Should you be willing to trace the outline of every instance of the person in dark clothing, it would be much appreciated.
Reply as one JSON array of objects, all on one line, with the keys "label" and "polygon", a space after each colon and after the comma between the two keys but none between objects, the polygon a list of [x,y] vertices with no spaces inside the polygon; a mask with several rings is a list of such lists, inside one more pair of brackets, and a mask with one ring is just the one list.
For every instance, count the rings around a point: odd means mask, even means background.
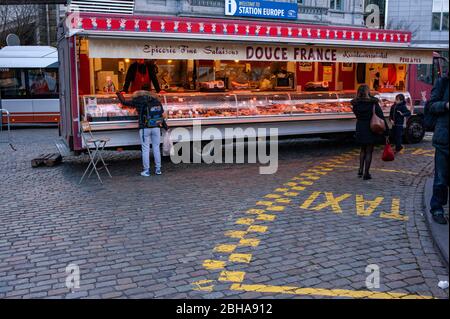
[{"label": "person in dark clothing", "polygon": [[385,126],[386,128],[385,135],[389,135],[388,127],[378,100],[370,95],[370,89],[366,84],[359,87],[356,98],[351,101],[353,107],[353,111],[357,119],[356,128],[356,141],[361,146],[360,157],[360,165],[358,175],[359,177],[363,177],[364,180],[371,180],[370,170],[374,146],[377,141],[379,136],[377,134],[373,133],[370,127],[370,122],[373,114],[373,110],[375,106],[375,114],[385,121]]},{"label": "person in dark clothing", "polygon": [[150,150],[150,144],[152,144],[153,154],[156,168],[155,175],[161,175],[161,156],[160,151],[161,127],[163,127],[167,116],[159,99],[148,91],[141,90],[134,93],[131,101],[126,101],[121,92],[116,92],[119,100],[122,105],[137,108],[139,119],[139,133],[141,141],[143,166],[144,169],[140,175],[146,177],[150,176],[150,160],[149,156]]},{"label": "person in dark clothing", "polygon": [[127,72],[123,89],[124,92],[128,92],[132,93],[136,91],[142,90],[146,90],[146,88],[150,88],[150,80],[153,84],[154,88],[157,93],[161,91],[159,83],[156,75],[157,73],[157,67],[153,61],[147,62],[143,59],[140,59],[130,65]]},{"label": "person in dark clothing", "polygon": [[411,116],[411,112],[408,109],[406,105],[406,97],[402,94],[398,94],[396,98],[395,104],[391,107],[390,114],[389,118],[392,124],[392,127],[394,131],[395,145],[396,145],[395,150],[396,153],[400,152],[403,148],[402,144],[403,132],[405,117]]},{"label": "person in dark clothing", "polygon": [[435,148],[435,173],[433,189],[433,195],[430,203],[432,216],[435,222],[442,224],[447,223],[444,213],[443,206],[447,205],[448,201],[448,197],[449,177],[448,173],[449,145],[449,80],[448,75],[438,80],[433,87],[430,100],[428,106],[428,113],[436,119],[433,140],[433,145]]}]

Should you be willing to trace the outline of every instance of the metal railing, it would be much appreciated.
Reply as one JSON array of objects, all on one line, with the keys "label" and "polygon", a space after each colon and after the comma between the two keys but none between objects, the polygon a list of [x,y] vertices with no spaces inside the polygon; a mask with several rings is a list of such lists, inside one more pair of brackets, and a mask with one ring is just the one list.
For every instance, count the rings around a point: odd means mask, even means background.
[{"label": "metal railing", "polygon": [[[0,144],[4,143],[9,145],[10,146],[12,150],[16,151],[12,143],[11,129],[10,126],[10,113],[8,110],[4,109],[0,109]],[[3,114],[6,114],[7,121],[6,124],[7,129],[5,130],[7,131],[6,135],[6,139],[3,138],[5,133],[3,127],[4,127],[3,120]]]},{"label": "metal railing", "polygon": [[188,3],[192,6],[197,6],[214,7],[221,7],[225,8],[225,4],[224,0],[189,0]]}]

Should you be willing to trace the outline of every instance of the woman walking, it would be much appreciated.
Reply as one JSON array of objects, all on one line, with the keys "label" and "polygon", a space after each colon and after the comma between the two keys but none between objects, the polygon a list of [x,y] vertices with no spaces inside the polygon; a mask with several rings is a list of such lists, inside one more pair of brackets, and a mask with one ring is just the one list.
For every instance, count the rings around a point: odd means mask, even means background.
[{"label": "woman walking", "polygon": [[359,177],[363,177],[364,180],[371,180],[370,170],[374,146],[378,139],[378,135],[372,132],[370,127],[370,123],[375,106],[375,114],[380,118],[384,120],[386,129],[385,133],[386,137],[389,134],[388,127],[378,100],[370,95],[370,88],[366,85],[361,85],[358,90],[356,98],[351,101],[353,107],[353,111],[357,119],[356,128],[356,142],[361,146],[360,155],[360,163],[358,175]]},{"label": "woman walking", "polygon": [[395,150],[396,153],[400,152],[403,148],[402,143],[403,134],[403,130],[405,118],[411,116],[411,112],[408,109],[406,105],[406,100],[404,94],[398,94],[396,97],[396,101],[390,112],[390,120],[393,126],[395,142],[396,147]]}]

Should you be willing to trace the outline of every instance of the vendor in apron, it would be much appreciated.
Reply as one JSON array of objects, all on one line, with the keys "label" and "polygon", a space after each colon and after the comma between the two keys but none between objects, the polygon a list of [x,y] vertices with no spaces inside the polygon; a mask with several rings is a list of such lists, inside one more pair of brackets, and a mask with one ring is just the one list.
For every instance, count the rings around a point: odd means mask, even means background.
[{"label": "vendor in apron", "polygon": [[158,72],[157,67],[153,61],[145,61],[144,59],[140,59],[130,65],[127,72],[123,89],[124,92],[131,93],[144,89],[151,90],[151,85],[152,83],[154,88],[157,93],[161,91],[158,80],[156,75]]}]

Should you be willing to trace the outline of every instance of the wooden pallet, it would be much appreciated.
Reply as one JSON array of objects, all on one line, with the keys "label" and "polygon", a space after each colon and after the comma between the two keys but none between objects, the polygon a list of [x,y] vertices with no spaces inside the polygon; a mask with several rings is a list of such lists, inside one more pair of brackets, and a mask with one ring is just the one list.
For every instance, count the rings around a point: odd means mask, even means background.
[{"label": "wooden pallet", "polygon": [[62,156],[58,153],[53,153],[49,154],[42,154],[40,155],[36,158],[31,161],[31,164],[33,168],[35,168],[44,165],[50,167],[52,167],[62,162]]}]

